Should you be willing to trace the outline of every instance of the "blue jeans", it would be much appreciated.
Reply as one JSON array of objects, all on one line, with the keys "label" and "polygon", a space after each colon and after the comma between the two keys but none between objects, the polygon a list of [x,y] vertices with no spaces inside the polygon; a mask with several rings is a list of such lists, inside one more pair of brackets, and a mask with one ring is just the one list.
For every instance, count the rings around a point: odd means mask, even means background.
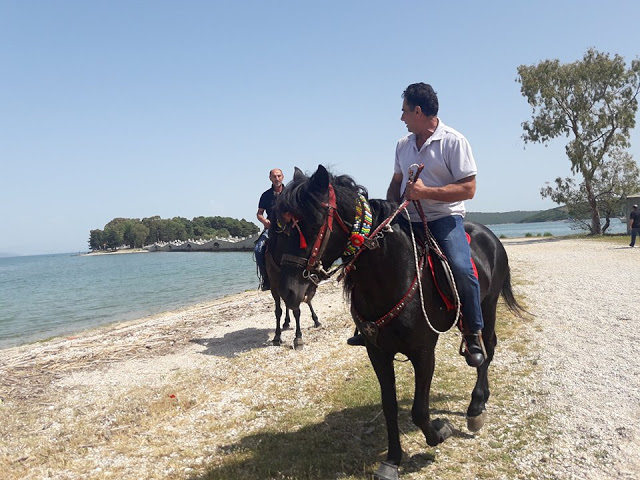
[{"label": "blue jeans", "polygon": [[631,231],[631,241],[630,245],[632,248],[635,244],[636,236],[640,236],[640,228],[632,228]]},{"label": "blue jeans", "polygon": [[427,223],[429,228],[447,258],[454,277],[462,305],[463,323],[472,333],[482,329],[484,325],[480,303],[480,290],[479,283],[474,273],[470,255],[470,250],[463,224],[463,218],[457,215],[453,215]]},{"label": "blue jeans", "polygon": [[266,244],[268,240],[268,229],[264,229],[256,242],[254,249],[254,254],[260,275],[260,278],[263,279],[267,278],[266,273],[266,265],[265,258]]}]

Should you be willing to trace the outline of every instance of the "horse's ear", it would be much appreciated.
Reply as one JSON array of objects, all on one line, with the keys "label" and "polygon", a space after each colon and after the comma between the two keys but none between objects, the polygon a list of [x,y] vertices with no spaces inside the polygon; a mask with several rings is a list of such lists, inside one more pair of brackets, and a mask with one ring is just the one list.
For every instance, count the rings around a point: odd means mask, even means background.
[{"label": "horse's ear", "polygon": [[296,181],[301,181],[305,179],[306,179],[306,177],[302,171],[297,167],[294,167],[294,171],[293,180]]},{"label": "horse's ear", "polygon": [[329,180],[329,173],[323,165],[319,165],[317,171],[310,177],[311,188],[316,191],[325,192],[328,190]]}]

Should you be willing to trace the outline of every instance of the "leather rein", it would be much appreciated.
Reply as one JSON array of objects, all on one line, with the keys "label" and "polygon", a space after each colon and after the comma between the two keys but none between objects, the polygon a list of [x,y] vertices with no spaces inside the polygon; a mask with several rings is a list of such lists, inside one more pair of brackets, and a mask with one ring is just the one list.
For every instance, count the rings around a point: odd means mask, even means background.
[{"label": "leather rein", "polygon": [[[322,206],[327,208],[327,214],[315,240],[309,258],[286,254],[282,256],[281,263],[304,267],[303,276],[318,285],[321,280],[326,280],[338,271],[343,270],[339,276],[338,281],[355,268],[355,262],[361,253],[366,249],[374,249],[379,247],[378,239],[382,238],[385,232],[391,231],[390,224],[397,214],[405,209],[410,202],[406,199],[396,210],[393,214],[388,217],[355,248],[355,252],[347,262],[331,271],[326,271],[319,259],[326,248],[330,235],[333,231],[333,218],[337,222],[345,233],[349,236],[350,232],[338,212],[334,187],[329,183],[328,192],[328,202],[324,202]],[[351,304],[352,315],[357,322],[366,326],[365,333],[375,338],[378,329],[384,326],[401,313],[404,308],[414,297],[421,283],[420,278],[425,264],[426,254],[426,248],[420,259],[416,274],[408,290],[398,303],[389,311],[374,322],[366,321]],[[306,247],[306,241],[298,224],[298,220],[289,215],[284,215],[299,232],[301,248]],[[375,335],[370,331],[375,328]]]},{"label": "leather rein", "polygon": [[[327,215],[314,242],[309,259],[284,253],[281,263],[304,267],[303,277],[318,285],[323,280],[327,280],[338,271],[343,270],[336,280],[341,281],[351,270],[355,269],[355,261],[366,248],[372,250],[379,247],[379,240],[388,232],[392,231],[390,224],[397,214],[405,210],[410,200],[404,200],[398,208],[369,234],[371,215],[370,208],[365,198],[360,196],[361,210],[369,213],[369,224],[366,231],[367,235],[353,233],[343,254],[350,256],[349,260],[331,271],[326,271],[319,259],[326,248],[329,237],[333,230],[333,217],[349,237],[350,231],[338,213],[334,187],[329,183],[328,190],[328,201],[321,204],[327,208]],[[429,249],[444,259],[444,255],[428,227],[426,218],[419,202],[413,201],[414,205],[420,214],[426,232],[426,244],[419,259],[416,253],[415,239],[411,231],[411,236],[414,250],[416,274],[408,290],[394,307],[375,321],[368,321],[358,313],[352,300],[351,307],[352,316],[363,333],[376,345],[379,330],[400,314],[419,290],[423,315],[432,331],[438,334],[446,332],[437,330],[431,323],[425,311],[421,280]],[[291,221],[300,234],[300,248],[306,249],[307,245],[297,220],[290,215],[284,214]],[[415,164],[410,167],[408,174],[411,180],[417,179],[424,166]],[[458,298],[456,316],[449,330],[460,319],[460,303]],[[354,226],[360,222],[356,218]],[[363,213],[362,222],[366,218]]]}]

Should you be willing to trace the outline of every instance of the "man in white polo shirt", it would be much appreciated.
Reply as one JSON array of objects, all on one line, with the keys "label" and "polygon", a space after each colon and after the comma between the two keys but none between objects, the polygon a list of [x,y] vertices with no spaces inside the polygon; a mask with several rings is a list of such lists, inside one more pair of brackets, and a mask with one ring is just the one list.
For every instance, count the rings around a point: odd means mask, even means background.
[{"label": "man in white polo shirt", "polygon": [[[452,270],[462,305],[465,341],[467,346],[466,362],[475,368],[484,362],[481,333],[484,324],[480,304],[480,288],[470,260],[470,250],[463,224],[465,212],[464,200],[472,199],[475,195],[477,168],[469,143],[463,135],[443,123],[437,116],[439,105],[436,93],[429,84],[417,83],[408,86],[403,94],[402,119],[410,133],[397,143],[393,176],[387,194],[387,199],[400,203],[401,192],[406,190],[405,199],[419,200],[426,217],[429,229],[445,254]],[[407,173],[411,164],[424,164],[424,169],[415,182],[408,182]],[[422,228],[422,219],[411,203],[409,209],[411,221],[419,224],[418,228]]]}]

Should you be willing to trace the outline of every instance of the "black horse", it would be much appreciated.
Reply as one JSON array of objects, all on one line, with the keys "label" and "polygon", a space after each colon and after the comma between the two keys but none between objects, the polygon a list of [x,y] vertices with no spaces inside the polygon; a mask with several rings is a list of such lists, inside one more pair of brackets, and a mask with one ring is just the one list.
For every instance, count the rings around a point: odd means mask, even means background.
[{"label": "black horse", "polygon": [[[272,341],[273,345],[281,346],[281,331],[286,330],[290,328],[290,319],[289,308],[286,308],[285,319],[281,329],[280,323],[283,310],[281,306],[280,283],[280,265],[284,243],[284,233],[279,231],[276,225],[270,230],[265,259],[267,275],[270,283],[270,289],[275,305],[276,326],[275,335]],[[321,326],[317,315],[312,306],[311,301],[315,295],[317,286],[311,282],[307,282],[307,287],[302,301],[307,302],[315,327]],[[302,339],[302,334],[300,324],[300,312],[299,304],[292,308],[294,317],[296,322],[296,329],[294,341],[294,349],[301,349],[304,343]]]},{"label": "black horse", "polygon": [[[331,274],[326,271],[339,257],[346,266],[345,293],[350,300],[352,315],[358,329],[366,335],[367,352],[380,384],[383,410],[386,419],[388,438],[388,453],[374,477],[385,480],[397,479],[402,455],[397,417],[398,409],[395,386],[394,356],[399,352],[407,356],[413,365],[415,373],[415,392],[411,419],[424,433],[428,445],[436,446],[452,435],[452,426],[446,421],[438,420],[430,421],[429,395],[435,364],[434,350],[440,333],[451,327],[456,313],[449,311],[437,290],[428,266],[422,268],[422,295],[416,294],[417,266],[421,264],[414,255],[415,242],[407,223],[398,216],[378,233],[375,228],[395,213],[398,205],[380,200],[370,200],[374,231],[353,264],[348,264],[354,257],[347,249],[355,236],[350,232],[359,221],[356,204],[367,196],[366,190],[347,175],[333,176],[321,164],[310,178],[297,169],[294,178],[277,202],[278,216],[295,227],[288,239],[282,261],[278,290],[289,308],[298,308],[306,293],[309,278],[321,279]],[[497,302],[501,294],[509,309],[516,313],[522,312],[512,292],[507,255],[502,244],[490,230],[480,224],[468,223],[465,228],[471,238],[472,257],[477,267],[481,292],[481,305],[485,325],[482,333],[486,349],[486,360],[477,370],[477,379],[467,412],[467,427],[475,432],[483,426],[486,415],[486,403],[490,396],[488,371],[497,341],[495,330]]]}]

